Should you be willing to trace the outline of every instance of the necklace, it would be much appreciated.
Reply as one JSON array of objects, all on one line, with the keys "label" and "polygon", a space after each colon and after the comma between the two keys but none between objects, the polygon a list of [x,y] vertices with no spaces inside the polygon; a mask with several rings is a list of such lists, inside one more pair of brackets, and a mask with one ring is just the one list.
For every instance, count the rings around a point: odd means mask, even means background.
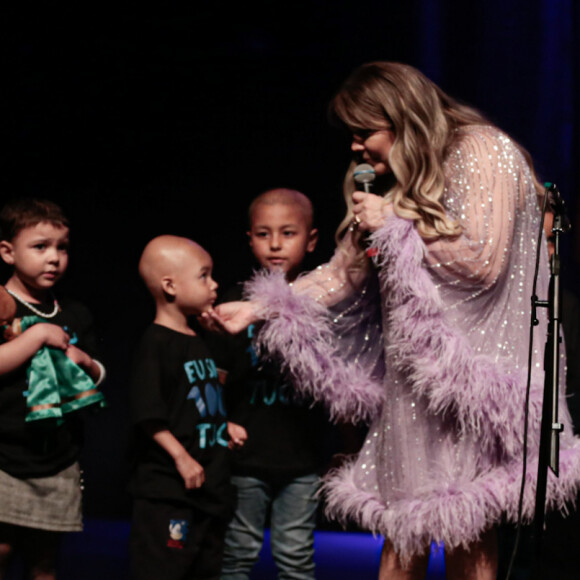
[{"label": "necklace", "polygon": [[54,299],[54,308],[52,312],[48,313],[44,313],[39,310],[32,304],[28,302],[14,292],[6,288],[6,291],[14,298],[19,302],[31,310],[35,314],[41,317],[49,319],[54,317],[59,312],[60,308],[58,303],[56,299]]}]

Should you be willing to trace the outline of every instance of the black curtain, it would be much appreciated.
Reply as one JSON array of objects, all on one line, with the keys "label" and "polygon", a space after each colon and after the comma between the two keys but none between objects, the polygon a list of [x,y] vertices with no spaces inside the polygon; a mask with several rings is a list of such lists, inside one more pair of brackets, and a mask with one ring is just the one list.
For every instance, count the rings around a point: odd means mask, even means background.
[{"label": "black curtain", "polygon": [[[136,264],[143,245],[156,234],[171,233],[195,238],[214,255],[217,278],[223,288],[248,275],[252,263],[245,244],[246,209],[251,198],[268,187],[287,186],[305,191],[314,201],[322,240],[311,264],[329,257],[334,231],[342,216],[341,179],[350,156],[347,139],[327,124],[326,105],[344,78],[358,65],[369,60],[401,60],[417,67],[454,96],[477,107],[531,151],[541,178],[558,183],[576,221],[579,174],[579,46],[580,8],[575,0],[419,0],[368,2],[311,0],[307,3],[253,2],[242,3],[214,2],[177,13],[122,3],[109,13],[95,4],[72,7],[19,3],[5,19],[3,136],[6,151],[0,159],[2,198],[27,194],[50,197],[64,206],[72,222],[72,260],[62,290],[84,300],[94,312],[110,377],[105,388],[111,407],[89,421],[85,456],[87,514],[126,515],[126,381],[133,344],[153,313],[150,302],[137,277]],[[567,242],[571,272],[577,262],[572,235]]]}]

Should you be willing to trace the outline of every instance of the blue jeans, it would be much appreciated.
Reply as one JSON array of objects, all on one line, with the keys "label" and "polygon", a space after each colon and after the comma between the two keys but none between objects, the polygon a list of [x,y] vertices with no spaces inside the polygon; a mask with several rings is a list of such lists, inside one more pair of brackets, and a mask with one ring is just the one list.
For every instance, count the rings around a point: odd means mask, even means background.
[{"label": "blue jeans", "polygon": [[319,477],[313,474],[296,478],[278,485],[250,477],[234,476],[231,481],[237,488],[237,504],[236,511],[226,533],[221,580],[248,580],[250,571],[258,560],[263,541],[268,507],[271,506],[270,538],[272,555],[279,572],[279,579],[314,580],[314,531],[318,501],[316,496],[319,486]]}]

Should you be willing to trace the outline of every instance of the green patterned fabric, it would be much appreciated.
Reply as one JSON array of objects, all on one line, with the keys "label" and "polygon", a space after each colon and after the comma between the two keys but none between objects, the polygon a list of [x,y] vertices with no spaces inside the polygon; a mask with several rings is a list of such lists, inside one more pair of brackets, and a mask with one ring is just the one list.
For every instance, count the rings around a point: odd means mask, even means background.
[{"label": "green patterned fabric", "polygon": [[[44,346],[33,357],[27,370],[28,387],[27,396],[27,405],[30,410],[25,418],[27,422],[45,419],[61,419],[64,414],[95,404],[105,407],[105,400],[88,374],[70,359],[62,350]],[[38,316],[27,316],[22,318],[21,323],[22,331],[39,322],[46,322]]]}]

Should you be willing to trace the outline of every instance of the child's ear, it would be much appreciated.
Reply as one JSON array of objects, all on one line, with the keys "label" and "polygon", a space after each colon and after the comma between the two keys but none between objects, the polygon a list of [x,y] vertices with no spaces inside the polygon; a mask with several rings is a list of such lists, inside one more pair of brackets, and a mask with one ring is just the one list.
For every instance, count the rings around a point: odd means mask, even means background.
[{"label": "child's ear", "polygon": [[308,244],[306,249],[309,253],[313,252],[316,246],[318,239],[318,230],[316,229],[312,229],[309,234]]},{"label": "child's ear", "polygon": [[0,242],[0,256],[4,262],[10,265],[14,265],[13,245],[9,242],[4,240]]},{"label": "child's ear", "polygon": [[171,276],[164,276],[161,280],[161,288],[164,293],[169,296],[174,297],[176,292],[174,281]]}]

